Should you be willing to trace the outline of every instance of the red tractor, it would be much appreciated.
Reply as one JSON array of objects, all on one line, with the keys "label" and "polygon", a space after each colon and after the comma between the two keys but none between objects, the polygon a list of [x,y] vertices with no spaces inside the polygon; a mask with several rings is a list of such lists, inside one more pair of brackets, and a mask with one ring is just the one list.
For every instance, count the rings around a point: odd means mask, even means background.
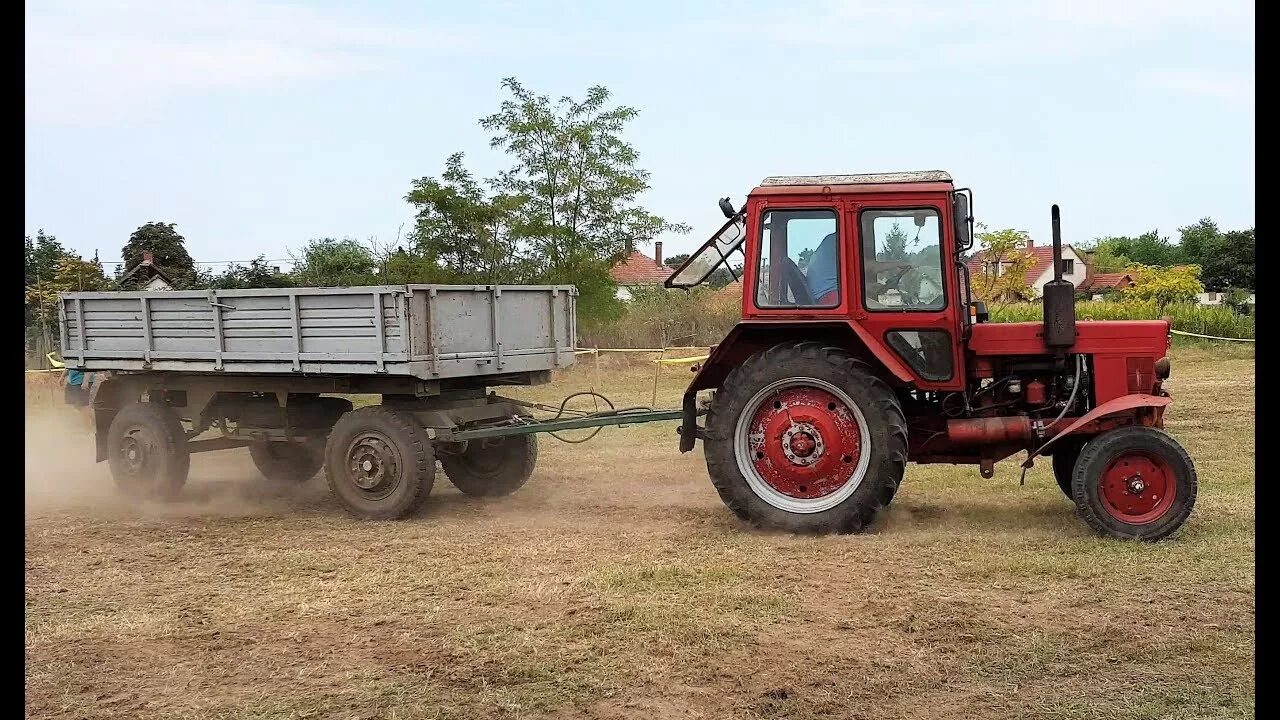
[{"label": "red tractor", "polygon": [[[1052,212],[1055,279],[1043,286],[1044,322],[988,323],[984,303],[972,300],[964,257],[973,245],[972,193],[954,186],[949,173],[931,172],[766,178],[739,209],[719,201],[728,222],[666,282],[668,287],[695,287],[724,265],[743,283],[742,319],[699,368],[684,397],[680,449],[686,453],[702,438],[710,476],[725,504],[741,518],[760,526],[815,533],[858,533],[892,500],[908,463],[976,464],[990,478],[995,462],[1026,450],[1025,470],[1036,456],[1050,456],[1056,481],[1088,525],[1107,536],[1158,541],[1174,532],[1189,518],[1198,491],[1194,464],[1183,448],[1161,428],[1170,397],[1161,384],[1169,375],[1170,323],[1159,321],[1075,321],[1074,286],[1063,278],[1058,206]],[[699,401],[699,391],[711,391],[709,403]],[[705,408],[705,426],[696,425]]]}]

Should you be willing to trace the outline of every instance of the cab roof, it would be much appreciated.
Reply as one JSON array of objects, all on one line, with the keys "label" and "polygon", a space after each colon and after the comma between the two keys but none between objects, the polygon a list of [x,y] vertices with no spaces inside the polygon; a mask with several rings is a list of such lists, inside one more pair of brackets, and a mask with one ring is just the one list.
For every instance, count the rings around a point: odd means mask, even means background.
[{"label": "cab roof", "polygon": [[857,192],[930,191],[950,191],[952,187],[952,176],[947,172],[938,170],[834,175],[792,176],[771,176],[762,180],[752,194],[790,194],[824,192]]}]

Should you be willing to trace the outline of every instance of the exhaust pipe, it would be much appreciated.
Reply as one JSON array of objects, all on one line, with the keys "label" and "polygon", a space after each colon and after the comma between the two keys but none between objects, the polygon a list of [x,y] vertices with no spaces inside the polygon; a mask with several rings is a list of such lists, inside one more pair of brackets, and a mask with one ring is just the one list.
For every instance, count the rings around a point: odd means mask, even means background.
[{"label": "exhaust pipe", "polygon": [[1054,279],[1043,286],[1044,334],[1045,345],[1057,354],[1064,354],[1066,349],[1074,345],[1076,337],[1075,296],[1075,286],[1069,281],[1063,279],[1062,274],[1063,261],[1059,206],[1055,204],[1051,207]]}]

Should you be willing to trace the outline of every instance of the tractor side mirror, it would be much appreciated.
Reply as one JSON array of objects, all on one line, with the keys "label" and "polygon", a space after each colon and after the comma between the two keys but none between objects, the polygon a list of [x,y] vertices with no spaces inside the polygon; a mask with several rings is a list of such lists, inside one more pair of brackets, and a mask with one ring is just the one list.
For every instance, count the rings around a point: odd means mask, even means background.
[{"label": "tractor side mirror", "polygon": [[732,219],[737,214],[729,198],[727,197],[719,199],[719,207],[726,218]]},{"label": "tractor side mirror", "polygon": [[961,252],[965,251],[972,247],[973,241],[973,218],[971,212],[969,195],[964,191],[958,191],[953,194],[953,215],[957,250]]}]

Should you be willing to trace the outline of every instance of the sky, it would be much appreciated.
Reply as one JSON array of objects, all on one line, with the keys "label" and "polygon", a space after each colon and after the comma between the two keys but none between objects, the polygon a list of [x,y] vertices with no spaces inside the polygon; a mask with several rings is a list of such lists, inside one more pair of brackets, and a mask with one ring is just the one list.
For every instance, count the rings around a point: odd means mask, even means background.
[{"label": "sky", "polygon": [[497,110],[507,75],[541,94],[580,97],[598,83],[641,114],[625,131],[652,183],[642,202],[651,211],[694,228],[689,235],[664,237],[664,256],[692,250],[723,223],[716,199],[728,195],[737,205],[764,176],[942,169],[973,191],[977,221],[1048,237],[1050,204],[1061,204],[1066,242],[1159,229],[1166,236],[1206,215],[1227,230],[1254,226],[1254,4],[1247,0],[975,0],[811,0],[805,3],[537,2],[370,0],[363,2],[257,2],[250,0],[43,0],[26,4],[26,230],[44,230],[87,258],[97,251],[109,269],[132,230],[149,221],[175,222],[197,262],[287,258],[312,238],[346,236],[390,245],[409,231],[414,211],[403,199],[414,178],[440,175],[447,155],[461,150],[477,176],[490,177],[505,165],[476,120]]}]

